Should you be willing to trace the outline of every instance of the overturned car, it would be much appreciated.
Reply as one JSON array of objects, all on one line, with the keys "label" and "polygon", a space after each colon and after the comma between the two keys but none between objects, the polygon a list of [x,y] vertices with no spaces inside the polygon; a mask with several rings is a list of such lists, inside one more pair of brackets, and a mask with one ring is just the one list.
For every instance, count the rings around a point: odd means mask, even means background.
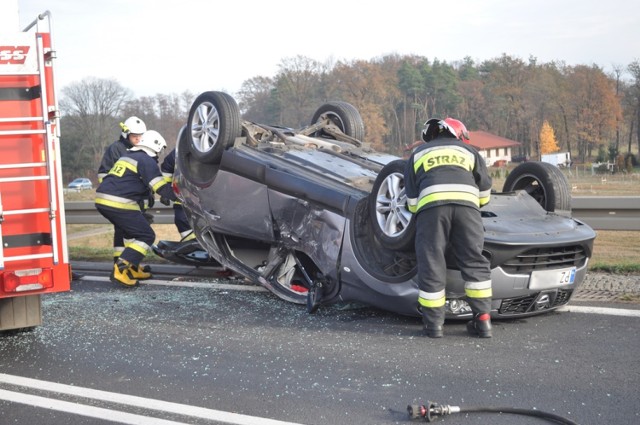
[{"label": "overturned car", "polygon": [[[419,316],[414,247],[414,223],[406,205],[403,182],[404,159],[372,150],[364,141],[364,124],[357,109],[345,102],[330,102],[318,107],[307,127],[297,130],[242,121],[236,101],[225,92],[203,92],[193,103],[186,126],[182,129],[177,146],[175,184],[198,240],[184,244],[162,240],[153,248],[158,256],[195,265],[217,263],[270,290],[281,299],[305,305],[310,313],[320,306],[343,302],[359,302],[405,315]],[[492,194],[491,202],[481,209],[485,230],[484,254],[491,261],[493,289],[492,316],[497,317],[522,317],[549,311],[566,304],[585,277],[595,234],[588,225],[571,217],[568,183],[559,169],[549,164],[531,161],[517,166],[508,176],[502,192]],[[471,311],[465,300],[464,282],[453,257],[449,256],[446,312],[449,319],[470,317]]]}]

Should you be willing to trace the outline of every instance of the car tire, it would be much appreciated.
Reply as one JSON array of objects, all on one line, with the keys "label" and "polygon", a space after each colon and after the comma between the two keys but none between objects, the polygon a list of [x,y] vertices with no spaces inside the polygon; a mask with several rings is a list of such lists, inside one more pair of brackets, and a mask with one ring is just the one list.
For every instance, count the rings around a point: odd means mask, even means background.
[{"label": "car tire", "polygon": [[[358,110],[352,105],[346,102],[338,101],[333,101],[325,104],[318,108],[314,114],[311,121],[311,125],[315,124],[327,118],[345,134],[360,141],[364,140],[365,133],[363,120]],[[321,130],[315,133],[315,136],[332,137]]]},{"label": "car tire", "polygon": [[412,213],[408,211],[406,204],[406,196],[404,186],[404,178],[405,160],[394,160],[385,165],[376,178],[369,199],[369,212],[374,234],[383,246],[389,249],[401,251],[413,250],[415,238],[415,221]]},{"label": "car tire", "polygon": [[239,108],[234,98],[223,92],[209,91],[201,94],[196,98],[191,107],[188,118],[188,127],[187,136],[189,149],[195,159],[206,164],[219,164],[223,151],[234,144],[236,138],[241,135],[241,122]]},{"label": "car tire", "polygon": [[543,162],[532,161],[523,163],[519,165],[510,172],[505,181],[503,188],[503,192],[511,192],[519,190],[524,190],[536,200],[545,210],[550,212],[571,210],[571,199],[568,181],[565,176],[559,168],[551,164]]}]

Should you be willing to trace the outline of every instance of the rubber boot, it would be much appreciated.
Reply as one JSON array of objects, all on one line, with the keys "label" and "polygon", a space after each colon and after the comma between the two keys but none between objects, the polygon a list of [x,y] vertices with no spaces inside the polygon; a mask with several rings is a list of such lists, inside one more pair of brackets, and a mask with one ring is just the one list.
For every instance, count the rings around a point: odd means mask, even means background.
[{"label": "rubber boot", "polygon": [[443,338],[443,325],[441,324],[444,320],[444,310],[440,308],[431,308],[421,307],[423,325],[423,334],[430,338]]},{"label": "rubber boot", "polygon": [[134,279],[132,275],[131,269],[131,265],[127,260],[119,259],[115,265],[114,263],[114,268],[110,276],[110,280],[113,282],[118,283],[126,287],[134,287],[138,285],[138,280]]},{"label": "rubber boot", "polygon": [[152,278],[152,275],[150,271],[150,267],[149,266],[145,266],[143,267],[139,265],[135,265],[131,264],[130,269],[131,274],[134,279],[143,280]]},{"label": "rubber boot", "polygon": [[492,328],[490,314],[488,313],[480,313],[475,315],[474,319],[467,323],[467,330],[469,334],[473,336],[477,336],[481,338],[492,338]]},{"label": "rubber boot", "polygon": [[439,325],[426,325],[423,330],[424,335],[430,338],[442,338],[443,336],[443,326]]}]

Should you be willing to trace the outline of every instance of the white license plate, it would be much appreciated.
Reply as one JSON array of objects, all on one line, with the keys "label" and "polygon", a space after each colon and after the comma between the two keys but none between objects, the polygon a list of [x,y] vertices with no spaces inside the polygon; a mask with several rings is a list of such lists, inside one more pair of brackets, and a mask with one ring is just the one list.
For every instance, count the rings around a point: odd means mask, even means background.
[{"label": "white license plate", "polygon": [[573,284],[575,280],[576,268],[572,266],[571,268],[559,269],[555,270],[537,271],[532,272],[529,284],[529,289],[546,289],[555,288],[566,285]]}]

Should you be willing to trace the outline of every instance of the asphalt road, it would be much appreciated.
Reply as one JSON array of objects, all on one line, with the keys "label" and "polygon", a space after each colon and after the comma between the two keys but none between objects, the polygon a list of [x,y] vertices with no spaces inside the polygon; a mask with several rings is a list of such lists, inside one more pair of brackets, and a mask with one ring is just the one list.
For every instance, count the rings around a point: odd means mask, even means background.
[{"label": "asphalt road", "polygon": [[[544,410],[582,424],[640,424],[640,407],[637,394],[640,384],[639,339],[640,315],[636,305],[598,303],[599,313],[588,312],[593,303],[571,304],[567,310],[526,319],[494,322],[494,339],[475,339],[467,336],[464,323],[446,323],[445,338],[437,341],[420,337],[420,321],[357,305],[324,308],[309,316],[304,307],[287,303],[258,288],[221,280],[190,288],[153,281],[133,290],[115,286],[101,278],[85,278],[72,284],[71,292],[43,296],[43,325],[30,332],[6,333],[0,337],[0,424],[161,424],[165,423],[274,425],[281,424],[408,424],[406,405],[430,401],[457,406],[503,407]],[[502,413],[459,413],[437,420],[447,424],[537,424],[552,423],[542,419]]]}]

